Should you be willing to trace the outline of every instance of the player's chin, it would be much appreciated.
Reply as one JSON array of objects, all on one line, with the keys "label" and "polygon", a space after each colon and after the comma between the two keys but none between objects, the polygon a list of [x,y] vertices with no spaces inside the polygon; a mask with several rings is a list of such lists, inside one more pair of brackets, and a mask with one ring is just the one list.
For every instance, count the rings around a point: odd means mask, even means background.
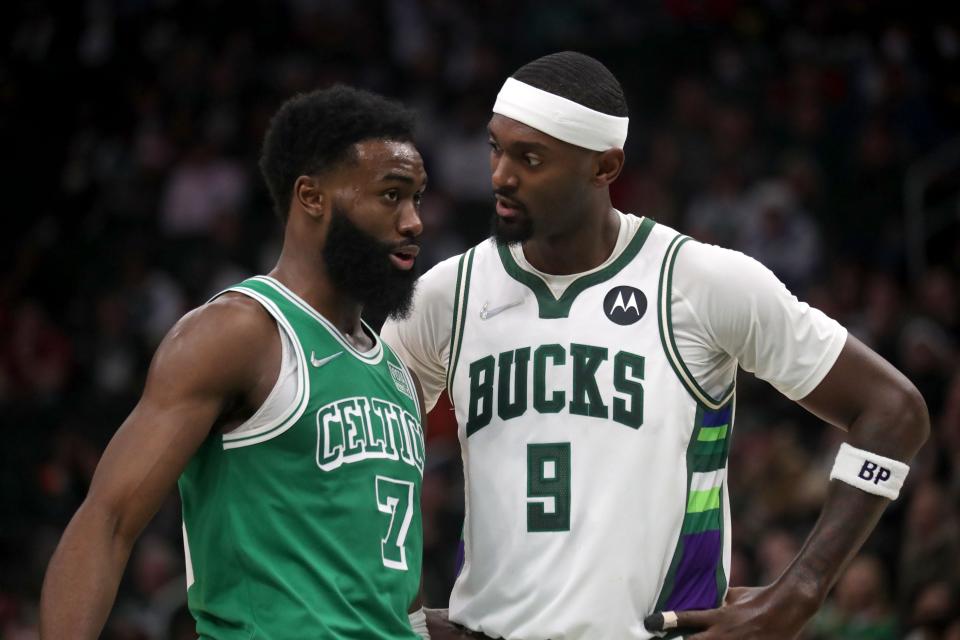
[{"label": "player's chin", "polygon": [[414,260],[413,264],[398,266],[390,259],[390,265],[384,278],[384,283],[393,286],[400,286],[404,287],[417,279],[417,273],[415,268],[416,264]]},{"label": "player's chin", "polygon": [[502,244],[511,244],[524,242],[532,237],[532,225],[528,216],[522,214],[511,218],[505,218],[498,216],[494,216],[493,228],[492,232],[495,240]]},{"label": "player's chin", "polygon": [[416,287],[416,279],[412,271],[404,271],[394,270],[389,277],[384,279],[376,292],[368,292],[368,298],[364,303],[365,310],[369,310],[384,317],[388,317],[398,320],[407,318],[412,308],[413,293]]}]

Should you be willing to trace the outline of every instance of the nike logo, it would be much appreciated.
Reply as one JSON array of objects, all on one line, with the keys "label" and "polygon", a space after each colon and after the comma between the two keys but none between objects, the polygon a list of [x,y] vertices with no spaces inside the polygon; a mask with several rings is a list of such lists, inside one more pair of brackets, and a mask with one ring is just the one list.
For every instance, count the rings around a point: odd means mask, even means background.
[{"label": "nike logo", "polygon": [[480,312],[479,315],[482,320],[486,320],[506,310],[517,306],[523,304],[523,299],[521,299],[516,301],[492,308],[489,307],[489,302],[485,303]]},{"label": "nike logo", "polygon": [[326,357],[320,359],[316,358],[315,353],[311,351],[310,359],[311,363],[315,368],[319,368],[323,366],[334,359],[342,355],[343,353],[342,351],[338,352]]}]

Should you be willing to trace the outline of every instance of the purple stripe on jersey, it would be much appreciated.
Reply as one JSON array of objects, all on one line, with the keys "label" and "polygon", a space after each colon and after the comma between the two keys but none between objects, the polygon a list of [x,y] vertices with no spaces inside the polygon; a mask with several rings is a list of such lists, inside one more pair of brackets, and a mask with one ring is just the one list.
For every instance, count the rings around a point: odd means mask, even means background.
[{"label": "purple stripe on jersey", "polygon": [[458,542],[457,551],[455,565],[455,575],[459,576],[461,572],[465,562],[465,547],[464,542],[462,539]]},{"label": "purple stripe on jersey", "polygon": [[683,536],[683,556],[675,574],[673,590],[664,608],[670,611],[708,609],[717,606],[718,602],[716,571],[718,564],[721,560],[721,531],[708,531]]},{"label": "purple stripe on jersey", "polygon": [[729,424],[732,413],[732,402],[719,410],[715,411],[704,411],[701,426],[704,427],[714,427]]}]

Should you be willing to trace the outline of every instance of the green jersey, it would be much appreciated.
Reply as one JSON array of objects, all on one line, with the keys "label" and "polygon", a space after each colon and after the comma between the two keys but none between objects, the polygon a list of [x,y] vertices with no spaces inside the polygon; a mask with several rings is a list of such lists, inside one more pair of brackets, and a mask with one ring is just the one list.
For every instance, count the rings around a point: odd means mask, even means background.
[{"label": "green jersey", "polygon": [[342,638],[397,640],[416,638],[406,614],[419,589],[422,557],[421,488],[424,454],[420,409],[414,385],[406,367],[377,336],[374,349],[359,353],[328,321],[278,281],[260,275],[229,289],[257,300],[272,316],[280,327],[285,362],[291,363],[261,409],[285,396],[281,409],[268,416],[260,411],[235,431],[207,438],[180,477],[188,578],[188,601],[201,638],[229,639]]}]

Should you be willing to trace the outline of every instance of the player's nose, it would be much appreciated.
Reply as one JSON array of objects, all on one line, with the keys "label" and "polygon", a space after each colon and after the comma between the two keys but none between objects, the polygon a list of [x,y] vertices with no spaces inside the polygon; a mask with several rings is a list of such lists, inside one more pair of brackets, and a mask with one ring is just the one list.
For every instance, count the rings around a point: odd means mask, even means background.
[{"label": "player's nose", "polygon": [[518,185],[517,173],[513,169],[512,164],[507,157],[502,156],[492,161],[491,165],[492,173],[492,184],[494,191],[503,191],[515,189]]},{"label": "player's nose", "polygon": [[423,232],[423,224],[416,204],[411,202],[404,206],[401,210],[397,225],[397,229],[404,237],[417,237]]}]

